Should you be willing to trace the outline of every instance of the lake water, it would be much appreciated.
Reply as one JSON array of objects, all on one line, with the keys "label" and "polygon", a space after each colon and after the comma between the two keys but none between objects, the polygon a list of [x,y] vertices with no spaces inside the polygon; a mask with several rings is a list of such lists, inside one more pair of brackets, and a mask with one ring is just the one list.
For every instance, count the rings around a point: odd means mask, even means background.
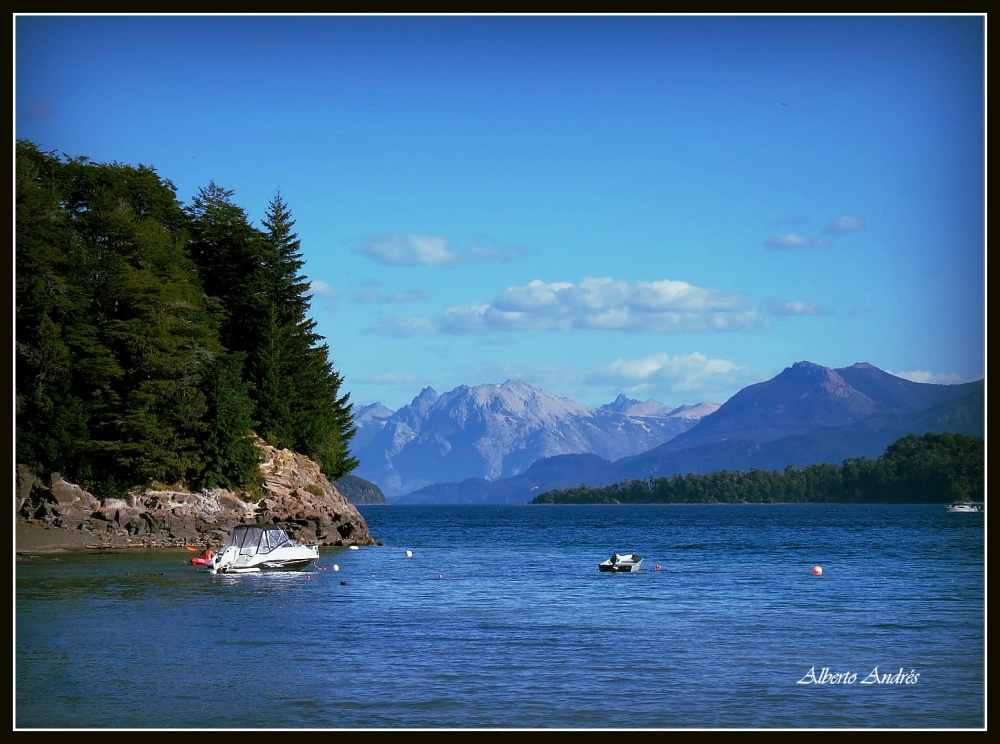
[{"label": "lake water", "polygon": [[[15,563],[15,729],[901,729],[985,729],[985,515],[948,513],[942,505],[790,505],[744,506],[361,506],[372,533],[385,546],[326,550],[310,572],[214,576],[189,565],[190,552],[135,551],[36,556]],[[614,552],[636,551],[645,558],[638,574],[602,574],[596,565]]]}]

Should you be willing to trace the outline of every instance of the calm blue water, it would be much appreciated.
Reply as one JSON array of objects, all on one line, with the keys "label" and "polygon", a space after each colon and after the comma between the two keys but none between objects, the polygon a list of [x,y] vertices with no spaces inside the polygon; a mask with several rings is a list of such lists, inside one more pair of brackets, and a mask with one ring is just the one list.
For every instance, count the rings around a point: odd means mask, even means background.
[{"label": "calm blue water", "polygon": [[[373,535],[386,546],[323,552],[317,571],[216,577],[187,565],[191,553],[151,551],[43,556],[16,562],[15,728],[200,729],[357,729],[956,728],[985,728],[985,613],[984,514],[948,514],[943,506],[727,506],[361,507]],[[646,558],[638,574],[601,574],[596,565],[614,552],[638,552]],[[916,674],[914,684],[861,684],[877,669],[878,675]],[[846,679],[854,684],[821,682],[825,670]]]}]

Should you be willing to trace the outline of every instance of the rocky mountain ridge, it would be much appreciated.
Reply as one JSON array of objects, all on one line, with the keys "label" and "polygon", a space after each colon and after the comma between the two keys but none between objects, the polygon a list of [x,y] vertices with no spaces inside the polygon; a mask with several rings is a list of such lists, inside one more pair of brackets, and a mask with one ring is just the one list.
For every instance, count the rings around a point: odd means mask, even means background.
[{"label": "rocky mountain ridge", "polygon": [[627,480],[727,470],[780,469],[825,463],[839,465],[849,457],[880,457],[889,445],[908,434],[951,433],[979,436],[985,435],[984,380],[954,386],[917,383],[891,375],[865,362],[836,370],[805,361],[796,363],[772,379],[743,389],[712,413],[668,441],[642,453],[613,460],[592,455],[569,454],[539,459],[521,474],[491,481],[475,478],[432,484],[397,499],[401,503],[523,503],[548,490],[581,485],[607,485]]},{"label": "rocky mountain ridge", "polygon": [[654,400],[636,401],[621,395],[612,403],[594,408],[552,395],[529,382],[509,380],[501,384],[463,385],[441,395],[428,386],[409,404],[394,412],[379,403],[360,408],[353,419],[357,430],[352,443],[352,453],[361,463],[353,474],[379,485],[388,500],[434,483],[475,477],[494,480],[521,474],[539,459],[558,455],[592,453],[609,460],[642,453],[686,431],[719,406],[710,403],[672,408]]}]

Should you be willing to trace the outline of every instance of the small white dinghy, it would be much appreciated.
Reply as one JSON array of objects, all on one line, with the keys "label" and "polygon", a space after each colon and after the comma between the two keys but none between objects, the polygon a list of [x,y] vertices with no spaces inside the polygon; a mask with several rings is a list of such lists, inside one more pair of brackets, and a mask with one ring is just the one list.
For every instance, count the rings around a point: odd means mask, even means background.
[{"label": "small white dinghy", "polygon": [[610,558],[598,564],[599,570],[605,572],[625,572],[629,573],[638,571],[641,565],[643,558],[639,555],[635,553],[623,554],[614,553]]}]

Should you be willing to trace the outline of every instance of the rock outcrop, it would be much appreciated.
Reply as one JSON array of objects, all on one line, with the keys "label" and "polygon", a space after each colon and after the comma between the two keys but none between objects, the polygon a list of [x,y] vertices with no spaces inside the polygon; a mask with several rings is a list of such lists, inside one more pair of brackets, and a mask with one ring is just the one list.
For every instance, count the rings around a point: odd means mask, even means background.
[{"label": "rock outcrop", "polygon": [[136,546],[147,547],[220,546],[237,523],[276,522],[283,524],[295,540],[325,546],[371,545],[379,544],[371,535],[363,517],[322,473],[316,463],[301,455],[257,442],[262,451],[261,476],[261,498],[255,502],[245,501],[233,492],[221,489],[192,492],[180,490],[147,490],[130,494],[127,498],[100,499],[54,473],[47,479],[39,478],[18,466],[15,499],[16,518],[24,522],[86,533],[92,537],[87,548]]},{"label": "rock outcrop", "polygon": [[351,504],[358,505],[386,504],[386,499],[378,485],[349,473],[333,483],[336,488]]}]

